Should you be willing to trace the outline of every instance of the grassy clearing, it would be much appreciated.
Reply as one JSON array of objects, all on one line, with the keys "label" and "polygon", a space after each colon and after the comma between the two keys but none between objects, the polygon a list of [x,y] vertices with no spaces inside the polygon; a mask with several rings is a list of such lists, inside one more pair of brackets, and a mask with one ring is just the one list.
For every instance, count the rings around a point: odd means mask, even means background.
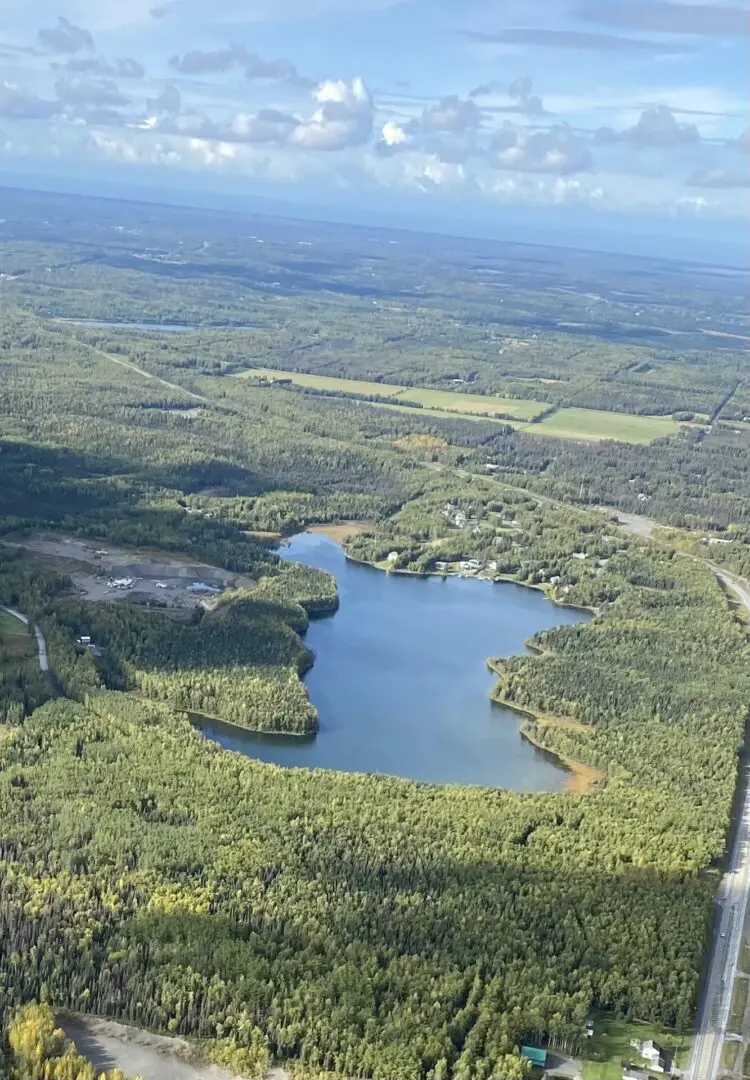
[{"label": "grassy clearing", "polygon": [[735,982],[733,993],[730,1020],[730,1029],[737,1034],[741,1034],[743,1021],[747,1004],[748,996],[748,990],[750,987],[750,980],[744,977],[738,977]]},{"label": "grassy clearing", "polygon": [[733,1071],[738,1055],[741,1043],[734,1041],[725,1041],[722,1047],[720,1063],[721,1067],[729,1071]]},{"label": "grassy clearing", "polygon": [[746,973],[750,974],[750,937],[746,936],[743,940],[740,957],[740,970]]},{"label": "grassy clearing", "polygon": [[652,1039],[658,1042],[675,1055],[675,1064],[684,1067],[689,1057],[690,1036],[675,1034],[652,1024],[622,1021],[609,1013],[594,1014],[594,1036],[584,1047],[583,1080],[622,1080],[622,1062],[629,1061],[644,1064],[630,1043],[634,1039],[641,1041]]},{"label": "grassy clearing", "polygon": [[743,1058],[742,1069],[742,1073],[744,1077],[750,1077],[750,1046],[745,1048]]},{"label": "grassy clearing", "polygon": [[428,408],[434,408],[466,414],[502,414],[521,420],[529,420],[540,414],[547,406],[543,403],[528,400],[505,398],[492,395],[482,395],[427,389],[411,388],[399,395],[400,400],[414,402]]},{"label": "grassy clearing", "polygon": [[420,405],[427,409],[458,412],[465,414],[478,414],[505,415],[522,420],[529,420],[538,415],[547,407],[544,403],[528,400],[404,386],[395,384],[349,379],[264,368],[255,368],[248,371],[238,373],[236,377],[262,377],[272,380],[282,379],[289,380],[298,385],[320,390],[366,396],[376,395],[397,398],[400,402]]},{"label": "grassy clearing", "polygon": [[[373,404],[378,408],[388,409],[419,417],[431,416],[436,418],[445,419],[451,415],[444,410],[423,407],[419,408],[413,405],[403,405],[378,402]],[[496,417],[484,416],[474,413],[462,413],[460,418],[464,420],[500,424],[515,427],[519,427],[519,422]]]},{"label": "grassy clearing", "polygon": [[578,408],[564,408],[538,423],[523,430],[551,436],[595,441],[605,439],[613,439],[631,443],[646,444],[660,437],[673,434],[679,430],[680,425],[670,418],[643,416]]},{"label": "grassy clearing", "polygon": [[324,535],[337,542],[341,543],[347,538],[371,531],[374,527],[372,523],[361,521],[350,520],[335,524],[323,524],[308,526],[307,531],[313,534]]},{"label": "grassy clearing", "polygon": [[9,635],[29,635],[28,627],[19,619],[15,616],[4,610],[0,610],[0,636]]},{"label": "grassy clearing", "polygon": [[420,416],[444,418],[450,414],[460,414],[463,419],[509,423],[530,434],[593,441],[612,439],[630,443],[645,444],[679,430],[680,424],[670,418],[618,413],[579,408],[563,408],[538,423],[528,422],[549,406],[542,402],[430,389],[264,368],[256,368],[236,374],[236,378],[263,377],[272,380],[289,380],[300,386],[313,388],[323,392],[336,392],[365,397],[379,396],[395,399],[389,402],[376,402],[377,406],[409,414],[417,408]]},{"label": "grassy clearing", "polygon": [[376,382],[310,374],[266,368],[254,368],[235,374],[235,378],[265,378],[273,381],[280,380],[289,380],[301,386],[323,391],[342,392],[366,396],[372,395],[393,396],[404,391],[406,387]]}]

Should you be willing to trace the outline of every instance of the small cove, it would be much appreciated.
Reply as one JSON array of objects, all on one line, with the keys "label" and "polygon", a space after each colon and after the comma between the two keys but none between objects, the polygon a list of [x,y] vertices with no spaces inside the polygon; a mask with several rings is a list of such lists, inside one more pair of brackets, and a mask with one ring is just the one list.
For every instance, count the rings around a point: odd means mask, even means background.
[{"label": "small cove", "polygon": [[496,679],[486,666],[486,658],[525,652],[524,640],[540,629],[588,620],[587,613],[552,605],[541,592],[510,583],[491,583],[470,579],[393,575],[347,560],[341,547],[324,535],[305,533],[292,538],[280,549],[281,556],[326,570],[336,577],[341,605],[334,615],[311,621],[305,640],[317,659],[305,679],[310,698],[320,714],[318,735],[308,739],[260,735],[201,717],[198,726],[206,735],[228,749],[281,765],[381,773],[436,783],[478,784],[527,792],[563,790],[569,773],[521,737],[517,713],[491,702],[488,695]]}]

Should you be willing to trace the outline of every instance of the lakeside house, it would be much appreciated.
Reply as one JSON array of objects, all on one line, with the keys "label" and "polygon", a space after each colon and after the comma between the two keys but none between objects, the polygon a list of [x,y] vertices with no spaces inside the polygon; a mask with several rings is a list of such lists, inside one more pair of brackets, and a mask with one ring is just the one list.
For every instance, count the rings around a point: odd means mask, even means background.
[{"label": "lakeside house", "polygon": [[464,560],[459,563],[460,570],[467,572],[475,571],[475,572],[481,569],[483,564],[479,559],[470,559],[468,560]]}]

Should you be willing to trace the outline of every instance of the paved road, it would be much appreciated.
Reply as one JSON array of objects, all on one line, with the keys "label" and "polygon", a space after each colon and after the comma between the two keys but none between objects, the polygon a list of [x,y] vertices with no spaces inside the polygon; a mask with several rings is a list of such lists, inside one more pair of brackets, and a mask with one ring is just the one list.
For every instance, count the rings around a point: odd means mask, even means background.
[{"label": "paved road", "polygon": [[[686,1080],[715,1080],[719,1072],[721,1050],[728,1029],[733,989],[739,959],[750,888],[750,768],[745,776],[746,788],[745,801],[739,813],[738,826],[727,872],[722,882],[717,899],[718,911],[718,926],[711,946],[712,950],[691,1058],[686,1074]],[[717,570],[717,576],[737,597],[750,613],[750,588],[746,582],[732,574]]]},{"label": "paved road", "polygon": [[[49,673],[50,671],[46,641],[41,630],[37,625],[33,627],[37,643],[38,655],[40,670],[44,673]],[[6,606],[0,605],[0,609],[5,611],[14,616],[28,627],[29,623],[28,617],[16,610]]]}]

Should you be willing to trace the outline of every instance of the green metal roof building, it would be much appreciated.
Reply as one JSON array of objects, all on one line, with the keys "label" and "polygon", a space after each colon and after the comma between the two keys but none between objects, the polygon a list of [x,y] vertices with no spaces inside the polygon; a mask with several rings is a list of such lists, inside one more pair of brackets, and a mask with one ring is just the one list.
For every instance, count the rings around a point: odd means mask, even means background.
[{"label": "green metal roof building", "polygon": [[532,1064],[542,1068],[546,1067],[547,1055],[547,1050],[529,1046],[521,1046],[521,1057],[529,1060]]}]

